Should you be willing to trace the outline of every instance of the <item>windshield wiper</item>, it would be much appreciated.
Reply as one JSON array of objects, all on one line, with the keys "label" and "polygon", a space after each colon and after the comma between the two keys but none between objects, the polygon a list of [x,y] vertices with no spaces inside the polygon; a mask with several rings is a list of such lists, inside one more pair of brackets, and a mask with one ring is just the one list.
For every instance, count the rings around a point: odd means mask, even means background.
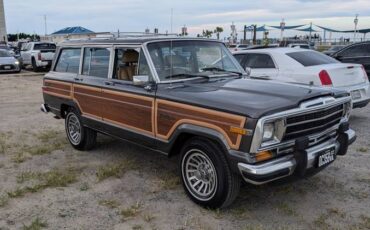
[{"label": "windshield wiper", "polygon": [[216,71],[230,73],[238,74],[240,76],[244,75],[243,74],[243,73],[236,71],[230,71],[217,67],[207,67],[200,69],[203,71]]},{"label": "windshield wiper", "polygon": [[165,79],[177,78],[181,77],[186,78],[193,78],[197,77],[210,78],[206,75],[193,74],[187,73],[179,73],[181,74],[177,74],[166,76]]}]

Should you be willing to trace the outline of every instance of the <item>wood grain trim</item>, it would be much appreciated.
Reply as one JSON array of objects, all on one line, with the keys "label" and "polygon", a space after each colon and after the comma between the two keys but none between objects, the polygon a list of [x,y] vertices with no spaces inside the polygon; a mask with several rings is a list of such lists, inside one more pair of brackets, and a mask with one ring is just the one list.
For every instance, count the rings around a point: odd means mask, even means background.
[{"label": "wood grain trim", "polygon": [[145,100],[146,101],[153,102],[154,100],[155,99],[150,97],[138,95],[133,93],[128,93],[120,92],[112,90],[102,89],[103,94],[104,93],[113,94],[120,96],[129,97],[137,99]]},{"label": "wood grain trim", "polygon": [[186,118],[178,120],[174,124],[170,129],[167,134],[163,135],[164,134],[159,134],[158,129],[158,110],[159,104],[163,104],[172,106],[175,108],[179,108],[211,115],[216,115],[222,117],[226,121],[231,119],[234,120],[239,121],[239,127],[242,128],[245,126],[246,118],[242,116],[227,113],[199,107],[190,105],[183,104],[166,100],[158,99],[155,103],[155,118],[156,122],[155,133],[156,136],[162,139],[168,140],[179,125],[184,124],[191,124],[208,128],[215,130],[221,133],[225,138],[230,148],[235,149],[239,149],[242,137],[239,133],[237,136],[236,142],[233,143],[229,135],[225,130],[214,124],[208,123],[208,122],[191,119]]},{"label": "wood grain trim", "polygon": [[[59,81],[51,80],[46,79],[45,81],[44,79],[44,85],[42,88],[43,93],[54,96],[68,99],[72,99],[73,96],[72,95],[71,91],[72,87],[72,83],[68,83]],[[52,84],[54,86],[46,85],[48,84]],[[62,86],[66,86],[64,87],[58,87],[58,85]],[[54,89],[54,93],[53,91]]]}]

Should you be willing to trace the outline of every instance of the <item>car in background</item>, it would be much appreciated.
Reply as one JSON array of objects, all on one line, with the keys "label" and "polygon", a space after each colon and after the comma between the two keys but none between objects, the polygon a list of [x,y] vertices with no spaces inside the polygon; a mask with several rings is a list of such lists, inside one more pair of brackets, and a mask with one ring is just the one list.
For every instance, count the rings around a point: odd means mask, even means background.
[{"label": "car in background", "polygon": [[232,44],[234,45],[229,45],[228,48],[231,52],[245,49],[249,47],[249,45],[247,44]]},{"label": "car in background", "polygon": [[323,53],[329,56],[331,56],[336,52],[340,50],[346,46],[344,45],[334,45],[329,48],[329,49],[322,52]]},{"label": "car in background", "polygon": [[0,49],[5,50],[7,50],[9,53],[10,54],[14,56],[15,54],[15,52],[12,48],[5,44],[0,44]]},{"label": "car in background", "polygon": [[279,48],[275,49],[246,50],[232,53],[241,65],[245,68],[251,77],[269,79],[286,82],[300,83],[318,86],[331,87],[339,88],[350,92],[353,100],[353,108],[362,107],[366,106],[370,100],[370,93],[368,77],[362,65],[356,64],[347,64],[341,63],[333,58],[316,51],[303,49],[291,48]]},{"label": "car in background", "polygon": [[363,42],[355,43],[344,48],[332,54],[332,57],[343,63],[355,63],[363,65],[366,72],[370,81],[370,41],[365,41],[367,42]]},{"label": "car in background", "polygon": [[280,46],[277,44],[270,44],[268,45],[251,45],[244,49],[243,50],[259,49],[272,48],[276,48]]},{"label": "car in background", "polygon": [[9,52],[7,49],[0,49],[0,72],[18,72],[18,74],[21,70],[20,62],[11,54]]},{"label": "car in background", "polygon": [[311,47],[306,43],[298,43],[294,44],[296,43],[292,43],[290,44],[286,47],[291,48],[296,48],[307,49],[311,49]]},{"label": "car in background", "polygon": [[21,51],[21,55],[23,62],[23,66],[31,65],[33,69],[34,72],[38,71],[42,68],[47,68],[51,67],[52,61],[54,57],[56,46],[54,43],[46,42],[29,42],[23,46]]}]

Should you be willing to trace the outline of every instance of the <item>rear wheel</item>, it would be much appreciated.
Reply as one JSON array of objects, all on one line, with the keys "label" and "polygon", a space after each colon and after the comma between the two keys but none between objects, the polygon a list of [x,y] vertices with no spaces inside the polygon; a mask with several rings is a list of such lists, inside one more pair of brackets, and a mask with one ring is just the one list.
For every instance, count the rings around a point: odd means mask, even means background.
[{"label": "rear wheel", "polygon": [[38,68],[36,62],[34,58],[32,58],[32,68],[34,72],[38,72],[39,70],[39,66]]},{"label": "rear wheel", "polygon": [[66,117],[65,122],[65,127],[67,136],[70,143],[75,149],[82,150],[89,150],[93,148],[95,146],[97,133],[93,130],[89,128],[83,126],[80,118],[78,114],[72,110],[73,111],[69,111]]},{"label": "rear wheel", "polygon": [[235,199],[239,193],[240,183],[240,177],[232,172],[229,167],[224,155],[219,146],[213,142],[202,138],[192,138],[184,146],[181,152],[180,164],[181,170],[181,177],[184,189],[189,197],[196,203],[208,208],[223,208],[229,206]]}]

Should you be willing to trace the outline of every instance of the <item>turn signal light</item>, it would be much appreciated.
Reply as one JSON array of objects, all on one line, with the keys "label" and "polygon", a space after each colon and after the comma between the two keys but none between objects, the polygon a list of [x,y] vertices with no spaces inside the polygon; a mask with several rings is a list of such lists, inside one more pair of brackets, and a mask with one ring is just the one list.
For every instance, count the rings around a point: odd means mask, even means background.
[{"label": "turn signal light", "polygon": [[322,85],[325,86],[332,86],[332,82],[330,76],[326,70],[322,70],[319,74],[319,77]]},{"label": "turn signal light", "polygon": [[257,162],[269,159],[273,157],[273,155],[271,151],[261,151],[263,152],[259,152],[255,155],[256,161],[259,161]]},{"label": "turn signal light", "polygon": [[242,128],[236,127],[230,127],[230,132],[242,135],[244,135],[248,134],[247,130]]}]

